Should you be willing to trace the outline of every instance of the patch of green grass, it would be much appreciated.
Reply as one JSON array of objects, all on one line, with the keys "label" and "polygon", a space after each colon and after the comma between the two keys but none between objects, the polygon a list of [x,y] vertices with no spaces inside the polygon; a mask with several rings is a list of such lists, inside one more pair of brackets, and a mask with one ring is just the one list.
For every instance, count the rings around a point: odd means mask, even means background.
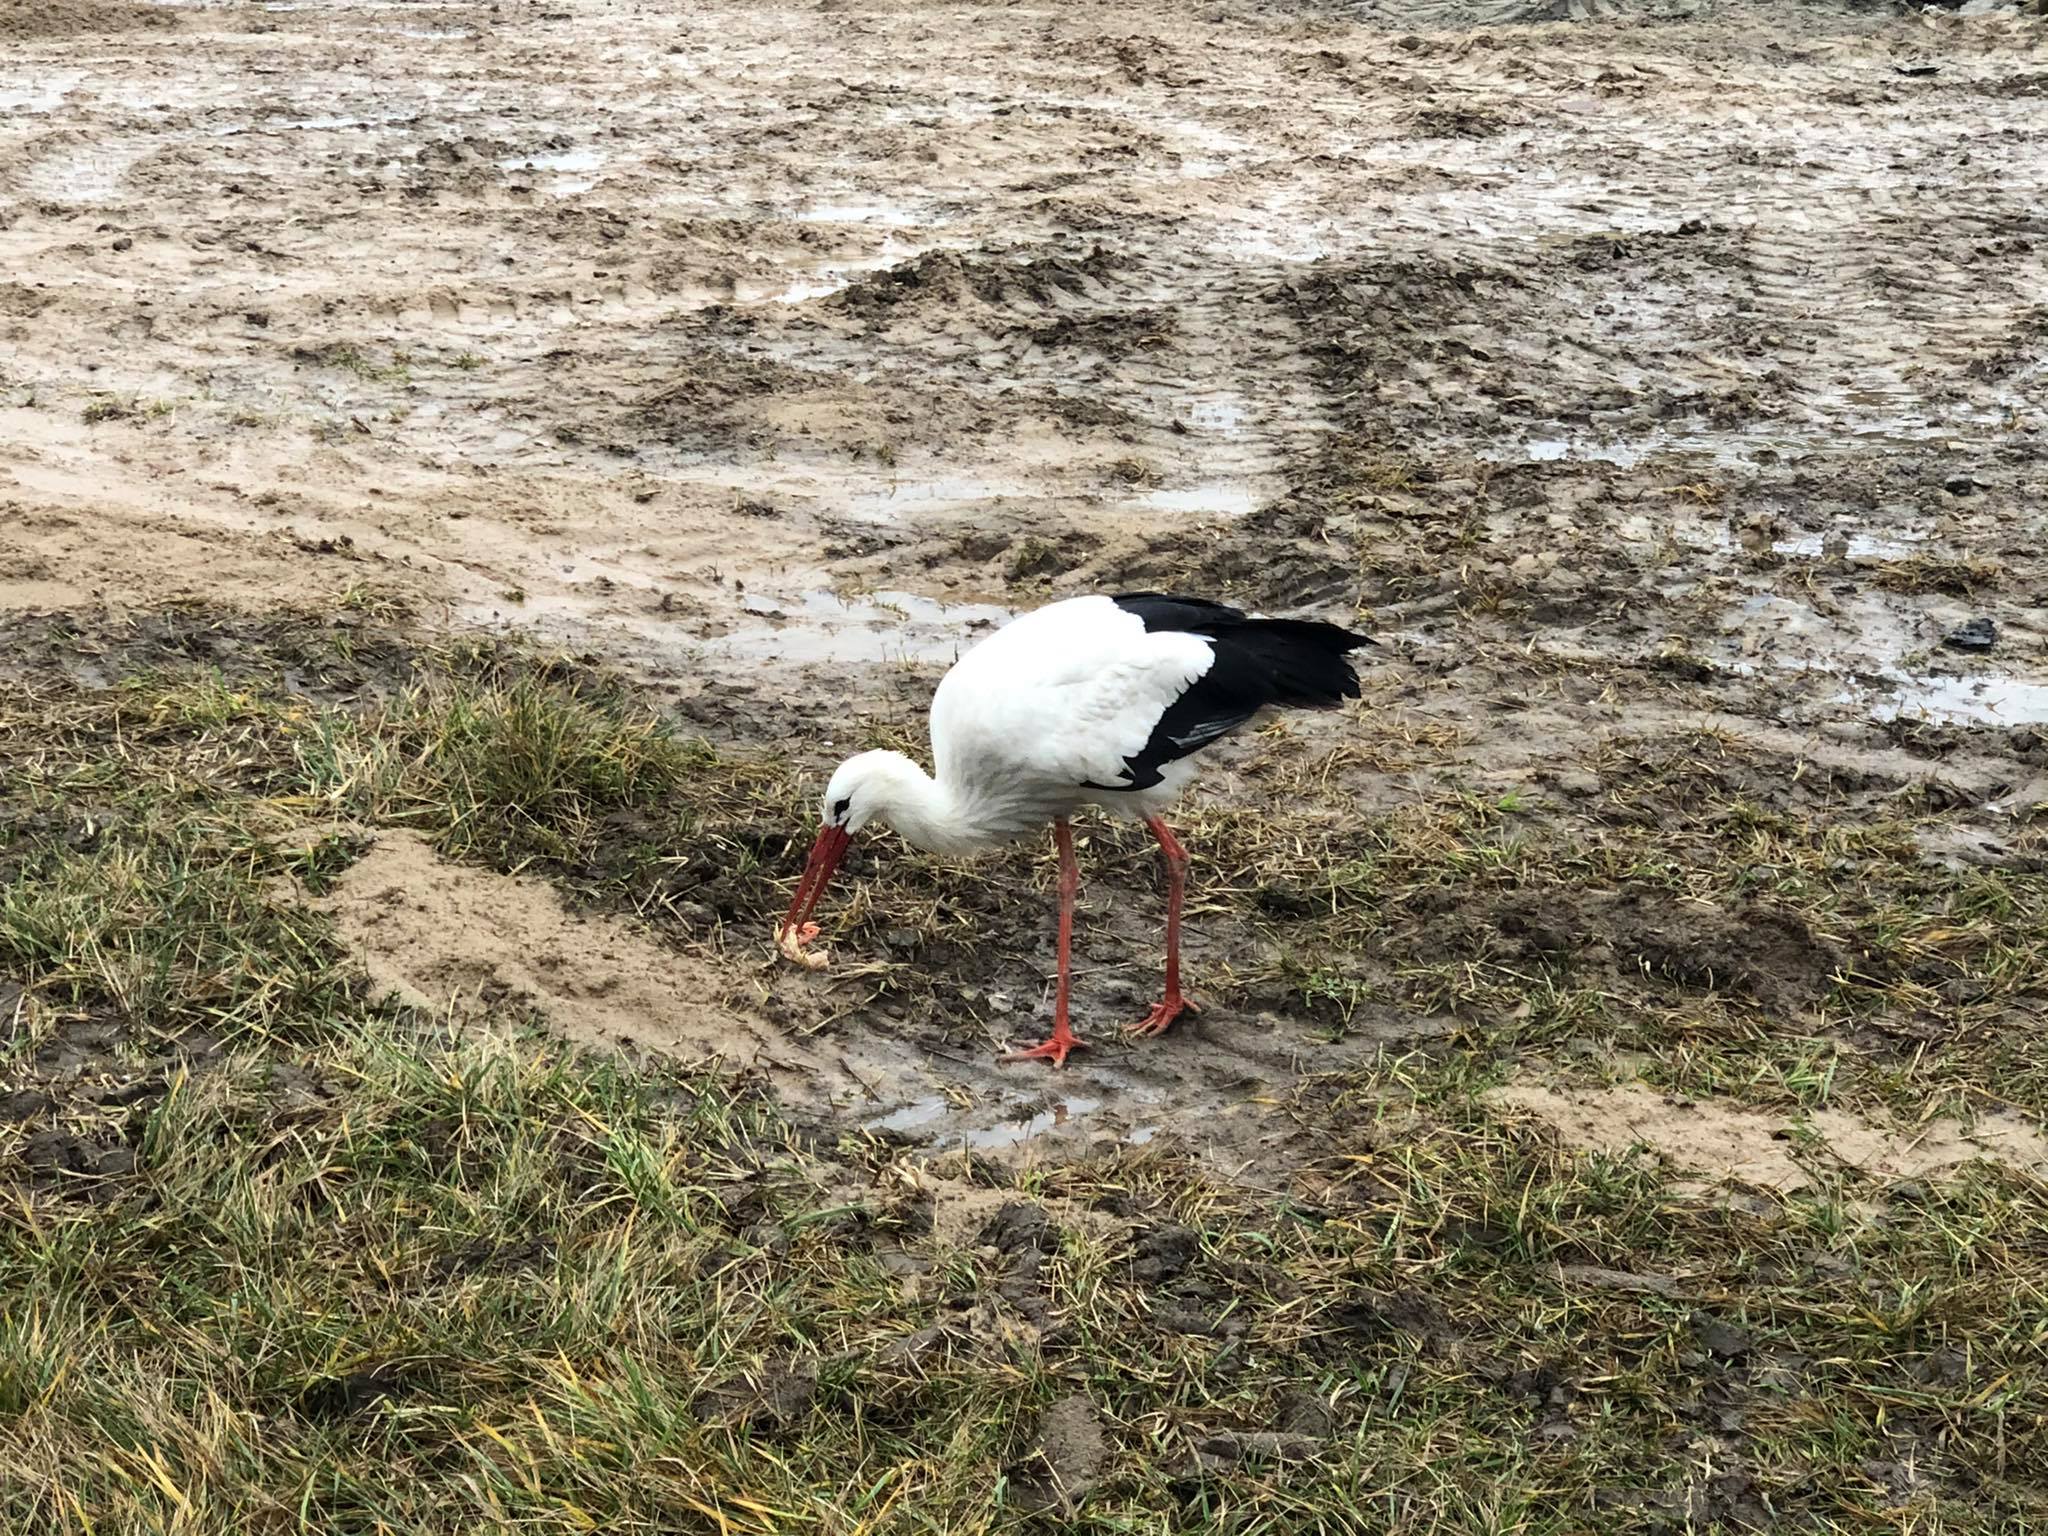
[{"label": "patch of green grass", "polygon": [[361,615],[374,622],[388,624],[409,617],[412,607],[402,596],[381,590],[367,582],[356,582],[336,594],[332,604],[337,610]]},{"label": "patch of green grass", "polygon": [[1921,838],[1972,811],[1896,794],[1863,806],[1815,804],[1798,770],[1716,736],[1594,763],[1607,780],[1593,814],[1571,813],[1517,790],[1484,798],[1451,788],[1384,813],[1350,813],[1351,779],[1322,760],[1270,747],[1254,806],[1203,806],[1185,823],[1212,932],[1218,917],[1246,922],[1266,943],[1267,964],[1249,979],[1293,991],[1311,1008],[1347,1018],[1363,1000],[1454,1013],[1481,1039],[1525,1054],[1592,1040],[1604,1054],[1649,1059],[1648,1076],[1679,1091],[1709,1090],[1763,1104],[1883,1103],[1917,1120],[1931,1100],[1950,1107],[2048,1104],[2048,1062],[2020,1020],[2048,994],[2048,881],[2035,868],[2040,829],[2014,827],[2015,857],[2001,865],[1948,867],[1924,856]]},{"label": "patch of green grass", "polygon": [[404,384],[410,381],[410,356],[402,351],[394,351],[389,363],[379,363],[367,349],[353,342],[333,342],[314,346],[302,346],[294,349],[293,356],[320,366],[341,369],[366,382],[386,382]]},{"label": "patch of green grass", "polygon": [[0,894],[0,971],[33,982],[46,1003],[57,1008],[110,1008],[135,1028],[172,1036],[197,1028],[213,1033],[268,1032],[286,1018],[325,1017],[339,1006],[346,989],[321,924],[306,914],[270,903],[257,878],[271,867],[268,851],[242,828],[195,815],[100,835],[88,852],[30,836],[15,853],[18,863]]},{"label": "patch of green grass", "polygon": [[[1044,1227],[1043,1245],[925,1230],[926,1198],[885,1149],[800,1150],[766,1110],[723,1086],[526,1045],[436,1039],[373,1022],[330,1030],[316,1049],[217,1062],[119,1121],[135,1170],[33,1191],[0,1228],[0,1281],[17,1301],[0,1333],[0,1513],[13,1529],[617,1530],[1358,1531],[1389,1526],[1464,1532],[1722,1528],[2024,1530],[2043,1517],[2044,1381],[2039,1336],[2048,1211],[2038,1186],[1976,1174],[1931,1198],[1911,1223],[1872,1223],[1826,1194],[1752,1212],[1672,1202],[1652,1164],[1562,1155],[1542,1134],[1476,1106],[1470,1083],[1413,1058],[1385,1060],[1318,1108],[1350,1128],[1271,1193],[1231,1184],[1171,1155],[1132,1155],[1041,1170],[1010,1202]],[[1041,1460],[1046,1410],[1074,1398],[1103,1440],[1099,1460]],[[1075,1484],[1074,1508],[1033,1515],[1055,1466]]]},{"label": "patch of green grass", "polygon": [[[694,845],[749,921],[769,913],[808,794],[787,765],[683,738],[621,688],[561,663],[460,649],[420,663],[391,690],[324,704],[282,685],[352,653],[312,639],[271,641],[288,666],[150,667],[120,683],[0,683],[0,973],[22,987],[0,1092],[38,1102],[0,1143],[0,1529],[25,1532],[534,1531],[1228,1533],[1786,1530],[2028,1533],[2048,1524],[2048,1185],[1988,1166],[1892,1189],[1833,1173],[1800,1195],[1700,1198],[1647,1156],[1582,1156],[1492,1097],[1517,1042],[1632,1041],[1687,1090],[1832,1104],[1860,1071],[1834,1035],[1767,1028],[1757,1009],[1586,956],[1490,952],[1485,932],[1589,896],[1602,935],[1651,933],[1628,900],[1794,893],[1834,937],[1932,963],[1951,953],[1995,998],[2023,999],[2037,892],[2005,871],[1954,872],[1909,861],[1897,828],[1791,815],[1768,783],[1735,794],[1682,765],[1652,762],[1657,820],[1628,819],[1645,787],[1616,769],[1596,828],[1499,795],[1448,793],[1394,814],[1338,814],[1343,776],[1278,742],[1271,771],[1304,787],[1287,826],[1207,811],[1201,921],[1269,928],[1296,995],[1333,1010],[1439,994],[1463,1021],[1457,1041],[1245,1099],[1273,1130],[1273,1158],[1234,1177],[1163,1146],[1008,1172],[977,1159],[921,1159],[864,1130],[795,1136],[750,1086],[570,1050],[524,1031],[463,1038],[368,997],[325,925],[279,876],[325,883],[361,848],[358,824],[416,826],[502,867],[529,862],[590,895],[644,903]],[[1015,875],[897,860],[880,905],[922,900],[943,934],[1020,892]],[[1144,841],[1090,829],[1091,869],[1131,879]]]},{"label": "patch of green grass", "polygon": [[604,843],[628,821],[656,820],[666,836],[686,830],[705,790],[733,777],[706,743],[679,736],[663,719],[604,690],[535,672],[480,676],[458,671],[429,674],[368,717],[328,711],[303,720],[291,734],[296,779],[320,804],[349,816],[427,829],[449,852],[483,856],[506,868],[534,859],[584,863],[605,853]]},{"label": "patch of green grass", "polygon": [[133,675],[123,681],[119,712],[126,718],[152,726],[164,726],[203,731],[276,716],[276,706],[249,689],[232,686],[217,667],[175,671],[155,669]]}]

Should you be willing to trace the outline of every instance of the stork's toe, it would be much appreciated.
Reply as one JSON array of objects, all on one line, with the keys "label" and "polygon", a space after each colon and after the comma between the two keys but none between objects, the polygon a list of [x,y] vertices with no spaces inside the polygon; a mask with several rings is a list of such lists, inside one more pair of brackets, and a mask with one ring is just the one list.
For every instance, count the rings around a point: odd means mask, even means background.
[{"label": "stork's toe", "polygon": [[1192,998],[1176,995],[1168,998],[1153,1006],[1145,1017],[1125,1026],[1125,1033],[1134,1038],[1151,1038],[1164,1034],[1183,1013],[1199,1013],[1202,1009]]},{"label": "stork's toe", "polygon": [[1030,1060],[1046,1060],[1055,1068],[1061,1067],[1070,1051],[1086,1048],[1087,1043],[1070,1033],[1065,1035],[1056,1034],[1039,1045],[1006,1053],[999,1057],[999,1062],[1004,1064]]}]

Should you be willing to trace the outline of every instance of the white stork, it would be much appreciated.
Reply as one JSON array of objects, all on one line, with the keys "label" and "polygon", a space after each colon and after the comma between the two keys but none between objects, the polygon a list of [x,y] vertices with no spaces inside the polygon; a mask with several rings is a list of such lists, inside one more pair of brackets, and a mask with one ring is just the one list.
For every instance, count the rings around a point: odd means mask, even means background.
[{"label": "white stork", "polygon": [[930,707],[930,734],[936,777],[899,752],[869,751],[845,760],[823,795],[822,826],[777,938],[785,957],[814,969],[828,964],[827,955],[804,948],[819,932],[809,920],[856,831],[869,822],[884,822],[918,850],[963,854],[1009,841],[1052,822],[1060,866],[1057,984],[1051,1038],[1002,1060],[1047,1059],[1057,1068],[1082,1042],[1068,1020],[1072,925],[1079,880],[1069,822],[1075,811],[1090,804],[1148,824],[1164,856],[1168,881],[1164,998],[1128,1031],[1139,1036],[1157,1036],[1194,1005],[1180,990],[1179,931],[1188,856],[1160,815],[1193,774],[1192,755],[1271,707],[1329,708],[1361,691],[1347,652],[1374,642],[1333,623],[1253,618],[1234,608],[1198,598],[1138,593],[1062,600],[1016,618],[967,652],[942,679]]}]

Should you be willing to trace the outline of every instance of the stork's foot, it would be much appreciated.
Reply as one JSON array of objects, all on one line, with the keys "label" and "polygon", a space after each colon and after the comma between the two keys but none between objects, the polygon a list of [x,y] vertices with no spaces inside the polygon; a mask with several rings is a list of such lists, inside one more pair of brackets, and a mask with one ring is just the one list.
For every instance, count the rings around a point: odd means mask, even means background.
[{"label": "stork's foot", "polygon": [[1086,1048],[1087,1043],[1076,1036],[1068,1028],[1057,1028],[1051,1037],[1037,1046],[1006,1053],[999,1058],[1001,1064],[1040,1059],[1048,1060],[1053,1068],[1061,1067],[1070,1051]]},{"label": "stork's foot", "polygon": [[1134,1038],[1151,1038],[1164,1034],[1183,1012],[1198,1013],[1202,1011],[1199,1005],[1189,998],[1174,992],[1154,1006],[1144,1018],[1125,1026],[1125,1033]]}]

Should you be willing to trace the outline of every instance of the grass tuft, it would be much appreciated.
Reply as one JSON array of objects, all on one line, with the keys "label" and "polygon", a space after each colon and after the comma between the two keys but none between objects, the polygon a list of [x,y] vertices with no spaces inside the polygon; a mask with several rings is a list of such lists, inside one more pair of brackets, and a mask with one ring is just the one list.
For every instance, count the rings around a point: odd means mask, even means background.
[{"label": "grass tuft", "polygon": [[[1278,736],[1266,758],[1292,822],[1214,807],[1193,828],[1205,931],[1248,945],[1244,991],[1283,985],[1318,1010],[1443,1007],[1458,1021],[1452,1044],[1394,1053],[1251,1100],[1284,1140],[1270,1165],[1229,1175],[1163,1144],[1013,1172],[973,1158],[918,1158],[870,1132],[798,1136],[750,1084],[569,1050],[505,1016],[495,1034],[461,1035],[368,996],[325,924],[280,876],[330,881],[379,824],[429,829],[447,846],[660,916],[686,894],[756,923],[777,904],[803,797],[789,767],[687,739],[616,686],[556,663],[466,651],[364,677],[369,638],[269,637],[271,663],[181,631],[220,664],[116,666],[116,683],[51,675],[0,685],[0,1003],[15,1026],[0,1068],[0,1530],[30,1533],[328,1531],[444,1536],[481,1531],[1267,1533],[1834,1530],[2027,1533],[2048,1526],[2048,1184],[1995,1165],[1884,1187],[1817,1159],[1811,1189],[1701,1196],[1646,1153],[1584,1156],[1489,1094],[1517,1058],[1587,1040],[1585,1074],[1622,1062],[1683,1091],[1814,1105],[1955,1085],[2018,1094],[2040,1069],[2026,1040],[1958,1037],[1937,1063],[1879,1057],[1843,1032],[1921,1009],[1987,1019],[2034,997],[2043,892],[2022,870],[1936,867],[1912,853],[1921,800],[1878,818],[1824,805],[1795,814],[1769,763],[1727,740],[1602,758],[1599,818],[1560,816],[1541,796],[1449,789],[1393,811],[1360,812],[1331,761]],[[942,943],[1028,891],[1016,874],[897,860],[856,927],[924,914]],[[1769,966],[1722,977],[1712,916],[1733,909],[1776,936]],[[1102,880],[1136,881],[1143,842],[1090,831]],[[1762,998],[1798,982],[1829,1028],[1789,1028]],[[1374,762],[1425,760],[1436,748],[1422,733],[1346,746]]]}]

